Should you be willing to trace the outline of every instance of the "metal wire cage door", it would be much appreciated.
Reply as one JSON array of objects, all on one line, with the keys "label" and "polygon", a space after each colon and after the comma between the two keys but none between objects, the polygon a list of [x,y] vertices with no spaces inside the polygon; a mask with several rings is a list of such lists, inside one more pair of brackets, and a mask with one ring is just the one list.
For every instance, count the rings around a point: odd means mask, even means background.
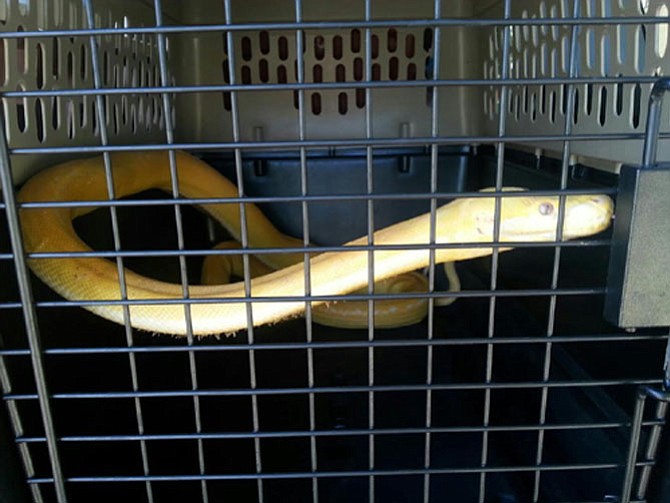
[{"label": "metal wire cage door", "polygon": [[[658,214],[666,210],[669,108],[661,112],[660,100],[667,87],[670,2],[662,0],[303,1],[165,0],[0,0],[0,174],[2,196],[0,228],[0,501],[272,501],[575,503],[668,501],[670,460],[664,431],[668,394],[668,277],[670,229]],[[232,300],[245,305],[246,328],[203,338],[195,333],[192,314],[198,305],[223,301],[192,296],[206,256],[238,256],[244,294]],[[462,198],[494,197],[491,254],[455,263],[458,285],[436,259],[443,250],[472,247],[468,240],[439,241],[438,208]],[[304,274],[304,292],[271,301],[300,304],[300,314],[271,324],[254,323],[254,305],[270,300],[252,296],[253,255],[297,254]],[[103,198],[24,201],[16,196],[26,181],[49,166],[96,156],[107,179]],[[62,297],[30,271],[41,261],[107,259],[118,275],[120,298],[76,299]],[[530,196],[557,197],[555,239],[538,242],[518,239],[509,252],[501,240],[502,204],[517,197],[505,188],[524,187]],[[21,216],[32,210],[71,208],[76,232],[92,251],[52,250],[34,252]],[[379,293],[374,285],[376,258],[386,251],[428,250],[424,291]],[[317,253],[361,252],[367,262],[366,286],[348,295],[321,293],[311,277]],[[562,231],[569,196],[608,196],[616,200],[616,228],[564,241]],[[115,180],[121,160],[148,153],[165,152],[170,175],[169,185],[120,198]],[[181,152],[187,152],[235,184],[234,193],[192,200],[184,195],[192,181],[176,174]],[[183,306],[184,337],[173,337],[135,327],[133,306],[167,304]],[[406,326],[382,328],[374,308],[387,300],[426,300],[424,318]],[[375,231],[426,214],[430,239],[423,245],[378,243]],[[319,322],[316,301],[338,306],[345,300],[360,302],[364,325],[351,329]],[[176,284],[177,298],[134,298],[127,293],[134,273]],[[195,207],[236,207],[240,244],[230,249],[214,246],[231,235]],[[288,248],[253,245],[255,207],[295,245]],[[88,309],[104,305],[120,307],[122,323],[109,322]],[[652,136],[655,156],[641,157]],[[341,259],[343,277],[351,262]]]}]

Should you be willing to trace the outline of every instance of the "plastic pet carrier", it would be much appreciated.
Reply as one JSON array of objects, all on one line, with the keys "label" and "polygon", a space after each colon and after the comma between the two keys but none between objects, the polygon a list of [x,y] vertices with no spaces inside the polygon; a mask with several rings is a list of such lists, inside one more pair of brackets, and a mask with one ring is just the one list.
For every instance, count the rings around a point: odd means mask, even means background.
[{"label": "plastic pet carrier", "polygon": [[670,453],[665,419],[670,390],[670,157],[668,97],[670,2],[665,0],[348,0],[339,2],[288,0],[0,0],[0,386],[0,502],[180,501],[295,502],[621,503],[670,502]]}]

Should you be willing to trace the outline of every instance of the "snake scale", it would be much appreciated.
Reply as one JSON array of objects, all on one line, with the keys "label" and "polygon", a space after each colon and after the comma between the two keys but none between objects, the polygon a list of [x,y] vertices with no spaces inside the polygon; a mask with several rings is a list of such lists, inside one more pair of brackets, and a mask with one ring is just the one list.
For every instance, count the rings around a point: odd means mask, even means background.
[{"label": "snake scale", "polygon": [[[84,307],[104,318],[124,324],[123,305],[104,303],[122,299],[116,263],[101,257],[29,258],[29,266],[38,277],[64,298],[74,301],[99,301]],[[465,243],[456,247],[435,249],[435,263],[455,262],[491,254],[493,241],[495,197],[482,196],[457,199],[437,209],[435,216],[435,240],[436,244]],[[306,301],[295,299],[305,296],[304,253],[265,253],[256,256],[273,271],[250,280],[251,314],[254,325],[269,324],[303,314]],[[95,201],[108,200],[108,192],[103,157],[68,161],[40,172],[24,185],[18,195],[19,202]],[[429,263],[431,215],[425,214],[378,230],[373,236],[374,279],[377,284],[426,267]],[[128,305],[132,327],[152,332],[179,335],[188,334],[181,285],[157,281],[126,269],[127,299],[153,302]],[[96,206],[22,207],[20,214],[26,253],[90,252],[91,248],[77,236],[72,224],[73,219],[94,210]],[[220,223],[238,240],[241,236],[239,203],[225,203],[225,198],[238,198],[237,187],[204,162],[184,152],[176,152],[178,183],[181,195],[188,198],[222,198],[221,204],[204,204],[199,207]],[[248,317],[244,282],[227,284],[189,286],[189,299],[209,299],[204,303],[191,303],[192,331],[195,335],[230,334],[247,327]],[[499,241],[503,243],[555,241],[559,202],[558,197],[517,195],[501,198],[500,209]],[[309,261],[311,296],[340,296],[368,287],[368,250],[343,250],[312,255]],[[157,151],[111,153],[115,197],[122,198],[155,187],[171,193],[169,153]],[[570,195],[565,197],[563,239],[571,239],[591,235],[607,228],[612,218],[613,202],[607,195]],[[249,248],[302,248],[303,242],[279,232],[254,204],[245,203]],[[418,321],[425,315],[426,299],[412,299],[410,303],[395,299],[388,316],[375,314],[375,326],[399,326]],[[344,246],[366,246],[369,239],[365,236]],[[391,285],[390,292],[403,291],[402,279],[398,285]],[[314,299],[311,306],[324,304],[324,300]],[[413,303],[423,303],[419,315]],[[512,246],[498,249],[508,251]]]}]

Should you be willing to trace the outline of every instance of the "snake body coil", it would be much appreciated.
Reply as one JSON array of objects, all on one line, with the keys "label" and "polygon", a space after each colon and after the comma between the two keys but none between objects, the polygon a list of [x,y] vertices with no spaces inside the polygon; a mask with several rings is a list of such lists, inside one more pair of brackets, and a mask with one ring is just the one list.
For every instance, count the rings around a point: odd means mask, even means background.
[{"label": "snake body coil", "polygon": [[[189,299],[209,299],[204,303],[191,303],[192,328],[195,335],[231,333],[247,327],[247,306],[250,301],[253,325],[273,323],[303,313],[306,301],[294,299],[306,295],[302,253],[265,253],[258,257],[276,271],[251,280],[250,299],[246,297],[244,283],[189,286]],[[31,258],[28,263],[36,275],[62,296],[72,301],[100,301],[85,308],[111,321],[124,324],[123,306],[103,303],[122,299],[116,263],[101,258],[67,257],[63,258]],[[466,243],[474,246],[435,249],[435,263],[464,260],[491,254],[493,248],[480,245],[493,242],[495,197],[474,197],[458,199],[438,209],[435,216],[435,243],[440,244]],[[41,172],[25,184],[18,196],[20,202],[93,201],[109,199],[102,157],[67,162]],[[376,282],[425,267],[429,262],[431,216],[427,214],[378,230],[374,235],[374,278]],[[155,302],[129,305],[130,323],[134,327],[153,332],[181,335],[188,333],[181,285],[157,281],[126,270],[127,300],[150,300]],[[20,214],[26,251],[30,253],[59,252],[88,252],[92,250],[75,234],[71,220],[96,208],[58,206],[21,209]],[[499,242],[555,241],[559,197],[516,196],[502,198],[499,232]],[[334,296],[346,294],[368,286],[369,251],[348,251],[344,250],[316,255],[309,260],[311,296]],[[153,188],[171,191],[169,158],[166,152],[111,154],[115,195],[119,198]],[[177,152],[178,184],[182,196],[190,198],[237,198],[237,188],[206,164],[183,152]],[[609,225],[613,206],[610,198],[602,194],[565,197],[564,239],[586,236],[601,231]],[[302,247],[303,242],[280,233],[254,205],[246,203],[249,248]],[[220,203],[199,206],[227,228],[234,237],[240,238],[240,203]],[[363,237],[346,245],[366,246],[369,238]],[[407,249],[388,249],[386,245],[411,247]],[[404,313],[396,312],[401,322]],[[324,303],[315,299],[313,306]],[[293,297],[284,302],[281,297]]]}]

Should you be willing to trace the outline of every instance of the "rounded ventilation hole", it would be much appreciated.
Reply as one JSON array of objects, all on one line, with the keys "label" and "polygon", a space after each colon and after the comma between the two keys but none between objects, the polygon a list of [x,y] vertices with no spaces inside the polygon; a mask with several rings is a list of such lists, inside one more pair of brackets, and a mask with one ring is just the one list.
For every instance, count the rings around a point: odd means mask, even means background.
[{"label": "rounded ventilation hole", "polygon": [[585,92],[586,96],[585,103],[586,114],[591,116],[593,109],[593,85],[592,83],[588,83],[585,87]]},{"label": "rounded ventilation hole", "polygon": [[529,108],[529,91],[528,86],[524,86],[523,89],[523,103],[522,107],[523,113],[524,115],[528,114]]},{"label": "rounded ventilation hole", "polygon": [[78,115],[79,121],[79,127],[82,128],[86,125],[86,112],[85,103],[83,102],[79,104],[79,111]]},{"label": "rounded ventilation hole", "polygon": [[[75,113],[74,104],[71,100],[67,102],[67,113],[66,117],[67,125],[67,135],[69,139],[73,139],[75,136]],[[116,119],[115,122],[116,125]]]},{"label": "rounded ventilation hole", "polygon": [[[44,62],[44,46],[40,43],[36,43],[36,57],[35,70],[36,84],[38,89],[43,89],[45,81]],[[5,79],[0,79],[1,82]]]},{"label": "rounded ventilation hole", "polygon": [[343,40],[341,36],[340,35],[336,35],[333,39],[333,57],[337,60],[338,60],[342,59],[343,55]]},{"label": "rounded ventilation hole", "polygon": [[[95,102],[91,102],[90,115],[91,119],[90,124],[92,133],[97,137],[99,133],[98,124],[97,116],[98,118]],[[141,108],[143,115],[143,104],[140,104]]]},{"label": "rounded ventilation hole", "polygon": [[348,100],[347,93],[343,92],[341,92],[338,96],[338,111],[341,115],[345,115],[347,113],[348,109]]},{"label": "rounded ventilation hole", "polygon": [[387,46],[388,52],[393,53],[397,50],[398,42],[398,34],[396,29],[392,28],[387,31]]},{"label": "rounded ventilation hole", "polygon": [[405,40],[405,57],[410,58],[414,57],[415,53],[415,39],[414,35],[410,33],[406,35]]},{"label": "rounded ventilation hole", "polygon": [[552,124],[555,123],[556,119],[557,101],[556,92],[552,91],[549,96],[549,119]]},{"label": "rounded ventilation hole", "polygon": [[359,57],[358,57],[354,59],[353,66],[353,73],[354,79],[355,81],[359,81],[363,80],[364,75],[363,64],[363,59]]},{"label": "rounded ventilation hole", "polygon": [[604,85],[600,90],[599,102],[599,111],[598,122],[601,126],[605,125],[607,118],[607,89]]},{"label": "rounded ventilation hole", "polygon": [[632,110],[632,114],[631,121],[633,128],[637,128],[640,124],[641,110],[641,87],[639,83],[636,83],[633,90]]},{"label": "rounded ventilation hole", "polygon": [[54,131],[60,129],[60,97],[51,97],[51,109],[50,113],[51,117],[51,125]]},{"label": "rounded ventilation hole", "polygon": [[396,80],[398,79],[399,71],[399,62],[397,57],[392,57],[389,61],[389,79],[392,80]]},{"label": "rounded ventilation hole", "polygon": [[222,63],[222,73],[224,81],[226,84],[230,84],[229,61],[225,60]]},{"label": "rounded ventilation hole", "polygon": [[429,51],[432,47],[433,41],[433,31],[431,28],[427,28],[424,30],[423,37],[423,47],[425,51]]},{"label": "rounded ventilation hole", "polygon": [[277,68],[277,79],[278,83],[283,84],[287,83],[287,70],[285,65],[279,65]]},{"label": "rounded ventilation hole", "polygon": [[645,67],[646,45],[646,28],[643,24],[637,27],[637,55],[635,63],[635,67],[638,73],[642,73]]},{"label": "rounded ventilation hole", "polygon": [[407,80],[416,80],[417,76],[417,68],[415,63],[409,63],[407,69]]},{"label": "rounded ventilation hole", "polygon": [[322,60],[325,56],[325,40],[323,36],[319,35],[314,38],[314,52],[316,60]]},{"label": "rounded ventilation hole", "polygon": [[323,82],[323,67],[318,64],[314,65],[312,72],[313,74],[313,82],[315,83],[319,83]]},{"label": "rounded ventilation hole", "polygon": [[361,50],[361,31],[358,29],[352,29],[350,38],[351,48],[352,53],[359,53]]},{"label": "rounded ventilation hole", "polygon": [[356,107],[360,109],[364,108],[365,107],[366,99],[365,90],[360,88],[356,90]]},{"label": "rounded ventilation hole", "polygon": [[532,122],[535,122],[537,118],[537,97],[536,93],[531,94],[530,109],[530,117]]},{"label": "rounded ventilation hole", "polygon": [[381,66],[377,63],[376,63],[372,65],[372,79],[373,81],[377,81],[381,80]]},{"label": "rounded ventilation hole", "polygon": [[336,81],[339,82],[345,82],[346,78],[346,73],[345,66],[342,64],[338,64],[335,69],[335,73]]},{"label": "rounded ventilation hole", "polygon": [[[24,99],[20,98],[16,100],[16,123],[19,130],[22,133],[26,131],[28,122],[26,114],[27,112],[25,103]],[[19,85],[16,90],[20,92],[25,91],[22,86]]]},{"label": "rounded ventilation hole", "polygon": [[[70,87],[74,89],[74,57],[72,52],[67,52],[67,76]],[[114,87],[120,87],[119,83],[115,83],[118,84]]]},{"label": "rounded ventilation hole", "polygon": [[287,37],[283,36],[281,36],[278,40],[278,49],[279,57],[282,61],[286,61],[288,59],[289,53],[288,41]]},{"label": "rounded ventilation hole", "polygon": [[259,62],[259,78],[261,82],[266,83],[269,81],[269,70],[268,61],[265,59],[261,59]]},{"label": "rounded ventilation hole", "polygon": [[513,105],[514,111],[514,116],[517,121],[520,119],[520,109],[519,96],[515,94],[514,99],[514,107]]},{"label": "rounded ventilation hole", "polygon": [[244,61],[250,61],[252,58],[252,49],[251,40],[248,36],[244,36],[241,41],[241,47],[242,57]]},{"label": "rounded ventilation hole", "polygon": [[[17,71],[22,74],[26,73],[28,68],[27,66],[26,49],[26,38],[16,38],[16,59]],[[24,30],[22,26],[17,27],[17,32],[23,32]]]},{"label": "rounded ventilation hole", "polygon": [[134,134],[138,133],[137,132],[137,113],[136,108],[133,104],[130,108],[130,120],[131,132]]},{"label": "rounded ventilation hole", "polygon": [[379,38],[377,35],[373,34],[371,37],[371,56],[374,60],[375,59],[379,56]]},{"label": "rounded ventilation hole", "polygon": [[80,46],[80,77],[82,81],[86,79],[87,71],[87,49],[85,45]]},{"label": "rounded ventilation hole", "polygon": [[251,84],[251,70],[249,66],[245,65],[241,67],[241,76],[242,84]]},{"label": "rounded ventilation hole", "polygon": [[260,50],[263,55],[267,55],[270,51],[270,39],[268,31],[264,30],[259,33],[259,40]]},{"label": "rounded ventilation hole", "polygon": [[320,93],[313,93],[311,97],[311,109],[313,114],[316,115],[320,115],[322,110],[321,105],[321,97]]}]

